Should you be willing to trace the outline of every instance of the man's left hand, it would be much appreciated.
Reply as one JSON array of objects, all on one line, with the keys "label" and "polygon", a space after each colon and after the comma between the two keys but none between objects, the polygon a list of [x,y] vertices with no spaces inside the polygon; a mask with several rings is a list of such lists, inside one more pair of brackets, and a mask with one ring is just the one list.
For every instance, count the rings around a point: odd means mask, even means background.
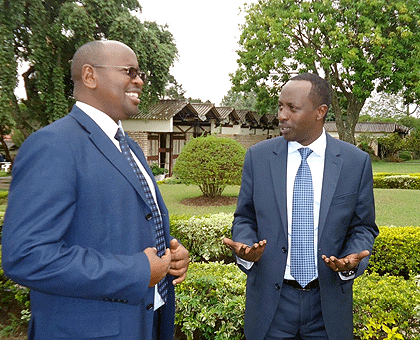
[{"label": "man's left hand", "polygon": [[327,255],[322,255],[322,258],[327,266],[332,270],[336,272],[338,272],[349,271],[353,269],[366,257],[370,254],[368,250],[365,250],[357,254],[351,254],[343,258],[339,259],[333,256],[329,257],[325,256]]},{"label": "man's left hand", "polygon": [[178,284],[185,280],[190,260],[189,257],[189,253],[187,249],[175,239],[172,239],[170,242],[171,259],[170,268],[168,274],[175,276],[176,278],[172,281],[173,285]]}]

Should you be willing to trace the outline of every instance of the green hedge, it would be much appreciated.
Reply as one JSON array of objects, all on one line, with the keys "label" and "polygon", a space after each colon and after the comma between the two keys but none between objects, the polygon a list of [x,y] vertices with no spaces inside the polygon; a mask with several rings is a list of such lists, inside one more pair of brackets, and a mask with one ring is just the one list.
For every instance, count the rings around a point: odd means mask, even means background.
[{"label": "green hedge", "polygon": [[401,276],[407,279],[411,276],[420,275],[420,227],[409,226],[407,227],[387,227],[383,226],[379,228],[380,232],[378,237],[376,238],[368,270],[370,272],[375,272],[381,275],[389,274],[395,276]]},{"label": "green hedge", "polygon": [[375,173],[373,176],[373,182],[374,188],[397,189],[413,189],[420,190],[420,174],[406,174],[384,173]]},{"label": "green hedge", "polygon": [[[182,284],[176,287],[177,311],[175,323],[176,323],[177,337],[181,339],[234,340],[244,339],[243,330],[243,323],[245,307],[245,275],[233,264],[226,265],[218,263],[192,263],[189,269],[188,279]],[[420,292],[414,279],[405,280],[401,277],[373,275],[364,275],[355,280],[354,291],[354,334],[356,339],[383,339],[387,337],[391,339],[418,339],[420,326],[418,307],[420,303]]]},{"label": "green hedge", "polygon": [[419,339],[420,321],[419,307],[420,303],[420,293],[417,280],[413,279],[406,280],[401,277],[387,276],[380,276],[376,273],[369,275],[365,275],[355,280],[354,289],[354,302],[353,306],[354,316],[354,333],[357,339]]},{"label": "green hedge", "polygon": [[176,216],[171,216],[171,234],[180,240],[183,245],[189,250],[191,258],[193,262],[200,261],[223,261],[226,263],[234,262],[234,258],[231,251],[224,245],[222,241],[224,237],[231,237],[231,228],[233,220],[233,214],[221,213],[198,216],[190,216],[186,215]]},{"label": "green hedge", "polygon": [[235,264],[225,264],[213,262],[211,263],[191,263],[189,268],[187,281],[175,287],[176,291],[177,310],[175,319],[176,331],[176,338],[181,339],[235,340],[244,339],[243,330],[243,321],[245,310],[245,289],[246,277],[244,273],[238,269]]}]

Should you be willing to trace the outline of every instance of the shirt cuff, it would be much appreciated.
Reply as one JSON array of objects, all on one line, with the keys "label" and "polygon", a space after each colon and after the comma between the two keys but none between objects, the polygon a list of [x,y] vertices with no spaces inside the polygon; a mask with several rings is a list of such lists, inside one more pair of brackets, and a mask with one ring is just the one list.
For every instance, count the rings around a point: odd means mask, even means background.
[{"label": "shirt cuff", "polygon": [[236,257],[237,264],[239,264],[243,266],[246,270],[250,270],[252,267],[254,263],[254,262],[247,261],[237,256]]}]

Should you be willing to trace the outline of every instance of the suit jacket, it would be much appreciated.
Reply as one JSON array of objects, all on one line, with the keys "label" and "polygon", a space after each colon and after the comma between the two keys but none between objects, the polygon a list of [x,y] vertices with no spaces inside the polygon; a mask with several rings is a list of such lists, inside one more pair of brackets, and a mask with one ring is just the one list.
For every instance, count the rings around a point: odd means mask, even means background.
[{"label": "suit jacket", "polygon": [[[326,330],[330,340],[352,340],[352,290],[353,280],[344,281],[324,264],[321,255],[341,257],[367,249],[371,252],[378,229],[375,223],[372,170],[369,156],[354,146],[335,139],[327,134],[327,141],[320,208],[317,257],[322,309]],[[266,248],[260,261],[255,264],[247,273],[247,294],[245,320],[245,333],[247,340],[260,340],[264,338],[272,321],[278,304],[285,271],[288,251],[287,228],[287,203],[286,176],[288,143],[284,138],[279,137],[256,144],[248,150],[245,159],[241,189],[232,229],[233,239],[246,244],[252,244],[263,239],[267,240]],[[357,275],[361,274],[368,265],[367,257],[359,265]]]},{"label": "suit jacket", "polygon": [[[150,265],[143,249],[155,246],[154,226],[151,210],[139,181],[127,161],[96,123],[81,110],[75,106],[67,116],[32,134],[22,145],[13,168],[13,178],[10,189],[8,209],[5,216],[2,239],[3,265],[6,275],[18,283],[31,288],[31,301],[32,317],[29,332],[29,339],[122,339],[150,340],[152,335],[154,288],[148,288],[150,277]],[[174,315],[174,290],[170,283],[167,305],[163,307],[161,329],[164,339],[173,339]],[[168,212],[157,188],[157,199],[162,215],[167,246],[170,240]],[[153,176],[142,151],[134,141],[127,139],[130,146],[153,180]]]}]

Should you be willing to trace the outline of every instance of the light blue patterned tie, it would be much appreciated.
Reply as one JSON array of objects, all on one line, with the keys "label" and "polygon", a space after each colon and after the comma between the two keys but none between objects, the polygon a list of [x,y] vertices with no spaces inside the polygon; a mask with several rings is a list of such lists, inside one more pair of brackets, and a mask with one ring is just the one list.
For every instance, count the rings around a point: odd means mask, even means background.
[{"label": "light blue patterned tie", "polygon": [[[156,240],[157,256],[161,257],[165,252],[165,246],[164,231],[162,219],[159,210],[151,192],[150,188],[143,174],[136,163],[131,153],[129,146],[125,137],[121,130],[122,129],[118,129],[115,137],[119,142],[122,153],[129,163],[134,172],[137,176],[139,180],[147,198],[149,206],[151,207],[153,219],[155,224],[156,232]],[[164,302],[168,301],[167,300],[168,286],[168,281],[167,276],[158,283],[158,291]]]},{"label": "light blue patterned tie", "polygon": [[295,178],[293,193],[292,216],[291,254],[291,274],[300,285],[304,287],[316,277],[315,259],[314,250],[314,231],[313,208],[314,200],[312,178],[310,169],[307,160],[308,156],[313,152],[308,148],[300,148],[298,151],[300,152],[302,159],[301,163]]}]

